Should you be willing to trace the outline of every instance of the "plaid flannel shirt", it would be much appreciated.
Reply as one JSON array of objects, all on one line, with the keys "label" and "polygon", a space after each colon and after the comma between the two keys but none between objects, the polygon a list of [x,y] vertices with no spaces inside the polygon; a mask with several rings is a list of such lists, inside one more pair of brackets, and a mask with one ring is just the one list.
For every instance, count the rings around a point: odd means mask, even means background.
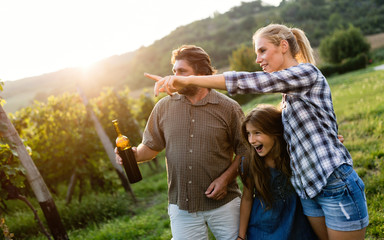
[{"label": "plaid flannel shirt", "polygon": [[284,137],[288,145],[288,149],[291,159],[291,166],[293,174],[291,181],[299,196],[303,198],[312,198],[316,196],[326,184],[329,176],[337,167],[344,163],[352,165],[352,160],[348,151],[338,139],[338,128],[332,102],[331,92],[328,84],[325,78],[320,71],[313,64],[305,63],[280,71],[272,73],[256,72],[224,72],[227,90],[230,94],[241,93],[274,93],[278,92],[283,93],[283,107],[282,118],[284,129]]}]

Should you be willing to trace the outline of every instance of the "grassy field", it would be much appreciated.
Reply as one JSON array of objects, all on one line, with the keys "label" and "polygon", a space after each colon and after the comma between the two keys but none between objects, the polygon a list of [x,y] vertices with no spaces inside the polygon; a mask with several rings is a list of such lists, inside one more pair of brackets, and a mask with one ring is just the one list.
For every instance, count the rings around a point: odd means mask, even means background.
[{"label": "grassy field", "polygon": [[[352,155],[354,162],[354,167],[365,182],[370,219],[370,223],[367,229],[366,239],[384,239],[384,209],[382,205],[384,201],[384,112],[384,71],[375,71],[368,69],[330,78],[328,80],[332,90],[333,100],[339,126],[339,133],[343,135],[345,139],[344,143]],[[143,171],[144,179],[139,183],[132,185],[134,191],[139,201],[136,205],[121,191],[114,196],[104,195],[93,196],[91,200],[84,200],[84,204],[105,201],[123,205],[123,210],[119,210],[103,219],[96,221],[92,219],[87,220],[82,227],[69,229],[68,233],[71,240],[82,240],[86,239],[99,240],[119,240],[128,239],[155,240],[172,239],[167,211],[167,184],[163,156],[161,160],[163,169],[156,173],[150,172],[146,165],[140,166]],[[19,212],[5,217],[11,231],[21,224],[34,224],[32,215],[24,212]],[[279,104],[281,98],[280,94],[262,95],[243,107],[244,111],[247,112],[259,103]],[[91,215],[90,210],[97,207],[85,207],[74,203],[72,207],[72,215],[76,214],[80,217],[85,214]],[[56,203],[61,211],[66,208],[62,200],[57,200]],[[43,240],[47,238],[41,237],[14,238],[21,239]],[[71,216],[65,215],[65,221],[70,221]],[[101,210],[104,205],[98,206]],[[210,239],[215,239],[211,235]],[[117,209],[122,206],[116,206]]]}]

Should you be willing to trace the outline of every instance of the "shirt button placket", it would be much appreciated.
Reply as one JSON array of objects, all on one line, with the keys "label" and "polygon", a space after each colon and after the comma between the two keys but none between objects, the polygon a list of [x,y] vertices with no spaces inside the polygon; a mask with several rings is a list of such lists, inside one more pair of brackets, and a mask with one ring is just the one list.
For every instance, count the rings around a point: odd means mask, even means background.
[{"label": "shirt button placket", "polygon": [[[189,153],[192,154],[193,152],[193,146],[192,141],[194,136],[193,132],[194,128],[195,119],[193,118],[192,117],[190,124],[190,137],[189,142],[190,146]],[[191,177],[192,171],[192,165],[190,165],[188,166],[189,172],[189,177],[187,178],[188,180],[188,185],[191,185],[192,183]],[[191,192],[190,192],[191,190],[188,186],[188,196],[190,196]],[[186,201],[187,202],[189,202],[189,198],[187,196]],[[192,116],[192,113],[191,114]]]},{"label": "shirt button placket", "polygon": [[[195,119],[192,117],[190,124],[189,133],[189,148],[188,152],[191,154],[193,153],[193,146],[192,141],[194,136],[193,132],[195,127],[194,124],[195,123]],[[188,180],[188,185],[191,186],[192,182],[192,165],[189,165],[188,168],[189,169],[188,173],[187,177],[188,175],[187,182]],[[188,196],[192,196],[189,194],[192,194],[191,189],[192,188],[188,187]],[[184,200],[187,202],[189,202],[189,198],[188,197]],[[193,112],[191,108],[191,116],[193,116]],[[192,161],[192,154],[191,156],[190,154],[190,158]]]},{"label": "shirt button placket", "polygon": [[193,117],[191,120],[190,131],[189,129],[190,138],[189,143],[191,147],[189,150],[189,153],[192,153],[193,152],[192,148],[193,144],[192,143],[192,139],[194,136],[193,132],[194,128],[193,124],[195,121],[195,120]]}]

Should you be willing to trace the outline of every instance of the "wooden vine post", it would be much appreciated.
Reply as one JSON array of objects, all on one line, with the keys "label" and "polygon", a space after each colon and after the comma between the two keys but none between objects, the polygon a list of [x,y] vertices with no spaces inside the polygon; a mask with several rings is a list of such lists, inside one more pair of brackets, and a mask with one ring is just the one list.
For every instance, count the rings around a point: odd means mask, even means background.
[{"label": "wooden vine post", "polygon": [[17,153],[19,159],[22,165],[26,171],[26,177],[37,199],[46,219],[49,228],[52,235],[55,240],[67,240],[69,239],[66,232],[53,199],[50,193],[48,188],[33,161],[15,128],[8,118],[8,117],[0,103],[0,137],[5,139],[9,145],[12,150]]}]

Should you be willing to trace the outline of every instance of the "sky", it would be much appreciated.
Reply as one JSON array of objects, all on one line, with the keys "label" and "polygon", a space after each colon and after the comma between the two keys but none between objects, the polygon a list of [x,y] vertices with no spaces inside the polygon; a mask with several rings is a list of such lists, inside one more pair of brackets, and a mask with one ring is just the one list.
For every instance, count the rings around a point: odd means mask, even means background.
[{"label": "sky", "polygon": [[[215,12],[224,13],[243,2],[249,2],[253,0],[131,0],[0,0],[0,79],[4,81],[15,80],[39,75],[71,67],[85,67],[99,60],[137,50],[142,46],[149,46],[155,41],[161,39],[180,26],[186,25],[194,21],[213,16]],[[261,0],[266,3],[277,6],[281,0]]]}]

